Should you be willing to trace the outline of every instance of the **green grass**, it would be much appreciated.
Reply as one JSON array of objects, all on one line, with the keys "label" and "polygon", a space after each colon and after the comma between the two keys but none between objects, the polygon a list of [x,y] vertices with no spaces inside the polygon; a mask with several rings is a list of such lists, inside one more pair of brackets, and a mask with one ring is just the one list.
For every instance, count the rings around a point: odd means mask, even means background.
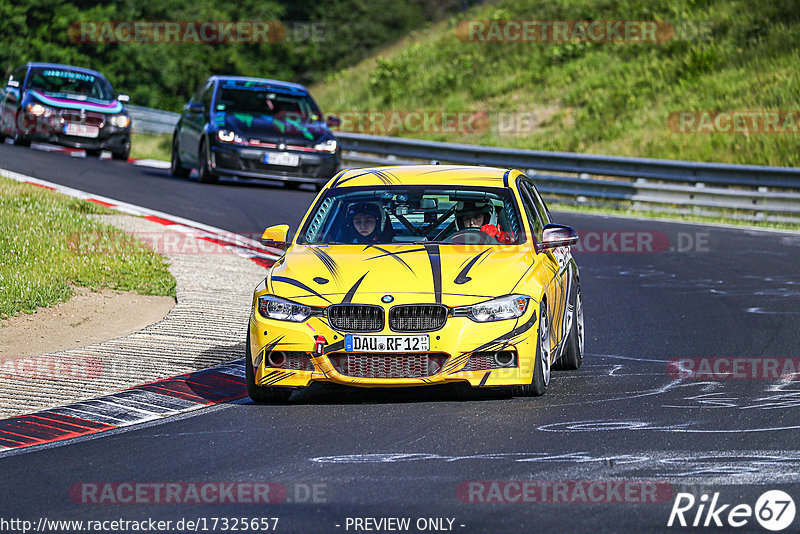
[{"label": "green grass", "polygon": [[0,317],[13,316],[67,300],[73,295],[73,287],[78,286],[98,290],[102,288],[133,291],[141,294],[175,296],[176,282],[168,270],[164,259],[124,232],[91,219],[88,214],[113,213],[98,205],[0,177]]},{"label": "green grass", "polygon": [[161,134],[157,135],[138,133],[133,133],[131,141],[131,152],[130,157],[133,159],[154,159],[158,160],[169,161],[171,157],[171,150],[172,134]]},{"label": "green grass", "polygon": [[[536,0],[504,0],[479,6],[425,30],[419,31],[355,66],[329,76],[311,89],[326,112],[402,110],[434,110],[487,112],[488,128],[472,132],[449,134],[410,131],[390,133],[410,137],[518,148],[688,160],[788,166],[800,166],[800,133],[676,133],[667,126],[670,113],[682,111],[777,110],[800,112],[800,11],[795,0],[697,0],[640,2],[636,0],[558,0],[544,3]],[[677,27],[707,28],[706,38],[674,39],[661,43],[479,43],[459,40],[455,31],[460,20],[667,20]],[[504,129],[500,124],[500,114],[521,114],[516,127]]]}]

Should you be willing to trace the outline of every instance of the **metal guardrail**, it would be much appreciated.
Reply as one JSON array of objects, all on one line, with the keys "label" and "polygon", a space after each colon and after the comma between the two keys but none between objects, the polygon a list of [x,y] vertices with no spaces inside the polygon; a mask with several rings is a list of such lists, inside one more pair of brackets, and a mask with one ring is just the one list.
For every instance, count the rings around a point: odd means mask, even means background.
[{"label": "metal guardrail", "polygon": [[[549,201],[601,205],[629,205],[637,209],[716,216],[722,213],[729,218],[778,222],[800,223],[800,168],[740,165],[541,151],[491,147],[339,132],[337,136],[343,149],[343,166],[350,167],[403,164],[429,163],[434,160],[446,163],[516,168],[535,178],[540,191]],[[132,116],[134,132],[171,134],[180,114],[136,106],[127,106]]]},{"label": "metal guardrail", "polygon": [[125,105],[132,119],[132,128],[135,133],[157,134],[172,133],[176,124],[180,118],[180,114],[171,112],[138,106],[130,105]]},{"label": "metal guardrail", "polygon": [[626,204],[638,209],[716,216],[723,214],[729,218],[778,222],[800,223],[800,168],[724,164],[513,149],[347,133],[337,133],[343,152],[343,165],[352,167],[439,162],[472,165],[480,165],[520,169],[536,179],[540,192],[550,200],[580,204]]}]

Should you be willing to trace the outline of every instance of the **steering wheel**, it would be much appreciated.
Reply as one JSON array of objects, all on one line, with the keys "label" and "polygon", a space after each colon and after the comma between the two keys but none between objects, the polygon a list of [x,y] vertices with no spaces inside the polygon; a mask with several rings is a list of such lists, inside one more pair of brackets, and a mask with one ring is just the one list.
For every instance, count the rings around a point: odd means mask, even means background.
[{"label": "steering wheel", "polygon": [[477,228],[466,228],[456,232],[443,241],[456,244],[495,244],[499,243],[496,239]]}]

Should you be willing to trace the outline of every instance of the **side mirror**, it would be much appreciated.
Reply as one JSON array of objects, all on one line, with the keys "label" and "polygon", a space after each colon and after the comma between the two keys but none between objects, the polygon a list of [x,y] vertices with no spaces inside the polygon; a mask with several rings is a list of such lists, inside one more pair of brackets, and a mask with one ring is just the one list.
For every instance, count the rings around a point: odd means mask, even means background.
[{"label": "side mirror", "polygon": [[266,228],[261,236],[260,241],[262,245],[283,249],[288,248],[287,238],[289,230],[289,225],[277,225]]},{"label": "side mirror", "polygon": [[118,101],[121,102],[125,103],[130,101],[130,99],[129,95],[123,94],[119,94],[117,98]]},{"label": "side mirror", "polygon": [[341,119],[338,117],[333,115],[329,115],[326,120],[326,124],[331,128],[338,127],[341,125]]},{"label": "side mirror", "polygon": [[189,112],[194,113],[204,113],[205,111],[205,106],[203,103],[199,102],[193,102],[189,104],[188,104],[186,108]]},{"label": "side mirror", "polygon": [[537,253],[542,251],[561,247],[574,245],[578,243],[579,239],[578,235],[575,230],[568,226],[556,224],[548,224],[543,228],[542,243],[536,243],[536,249]]},{"label": "side mirror", "polygon": [[9,80],[7,83],[7,87],[19,88],[20,85],[18,80]]}]

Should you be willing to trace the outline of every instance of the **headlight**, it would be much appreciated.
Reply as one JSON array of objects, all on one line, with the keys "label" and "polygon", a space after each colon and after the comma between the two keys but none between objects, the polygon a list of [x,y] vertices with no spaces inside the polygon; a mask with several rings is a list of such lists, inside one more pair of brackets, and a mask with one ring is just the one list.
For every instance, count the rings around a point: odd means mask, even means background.
[{"label": "headlight", "polygon": [[220,141],[230,143],[241,144],[245,144],[244,139],[233,131],[223,130],[219,130],[217,133],[217,137]]},{"label": "headlight", "polygon": [[314,145],[314,150],[320,152],[324,152],[335,153],[337,149],[338,145],[336,140],[331,139]]},{"label": "headlight", "polygon": [[263,295],[258,298],[258,309],[260,314],[265,318],[284,321],[299,322],[304,321],[310,317],[315,310],[311,307],[296,303],[271,295]]},{"label": "headlight", "polygon": [[29,104],[26,109],[29,114],[37,117],[41,116],[48,117],[53,113],[52,109],[37,103],[33,104]]},{"label": "headlight", "polygon": [[127,128],[131,122],[130,118],[126,115],[115,115],[111,117],[110,122],[114,126],[120,128]]},{"label": "headlight", "polygon": [[454,309],[454,316],[466,316],[477,322],[487,322],[517,318],[522,316],[526,312],[530,297],[522,295],[513,294],[470,306],[459,307]]}]

